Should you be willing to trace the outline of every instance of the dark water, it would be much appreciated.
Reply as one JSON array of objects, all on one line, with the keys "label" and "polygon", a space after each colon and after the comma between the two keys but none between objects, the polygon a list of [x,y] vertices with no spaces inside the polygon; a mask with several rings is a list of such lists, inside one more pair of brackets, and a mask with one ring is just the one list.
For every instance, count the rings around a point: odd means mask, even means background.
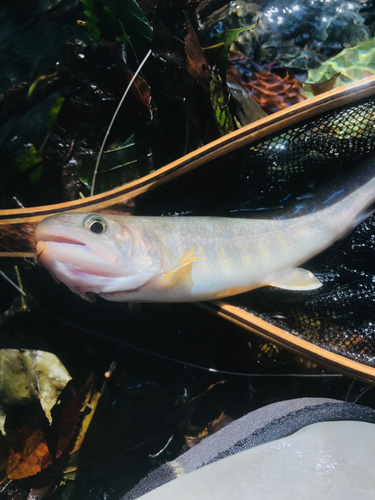
[{"label": "dark water", "polygon": [[[276,348],[263,349],[263,341],[238,327],[213,316],[193,305],[145,304],[138,315],[130,315],[126,304],[112,304],[99,299],[95,304],[89,304],[72,294],[62,285],[58,286],[43,269],[26,266],[21,271],[22,282],[29,295],[29,313],[17,313],[0,327],[0,348],[32,348],[54,352],[67,368],[77,386],[84,382],[92,371],[96,374],[99,386],[112,363],[115,367],[79,455],[76,478],[57,490],[53,499],[117,499],[150,470],[182,453],[186,436],[196,433],[222,413],[235,419],[250,411],[273,402],[298,397],[329,397],[374,406],[373,391],[361,383],[323,370]],[[22,81],[31,81],[41,74],[53,72],[63,41],[77,37],[88,41],[85,32],[74,22],[83,16],[79,2],[41,2],[31,8],[30,2],[3,2],[0,8],[0,54],[1,70],[0,91]],[[163,206],[168,187],[143,200],[138,209],[139,213],[214,213],[243,208],[249,195],[249,185],[246,181],[232,186],[226,179],[203,182],[204,192],[195,189],[197,178],[176,184],[175,198],[168,197],[169,205]],[[55,95],[20,118],[7,121],[0,130],[0,145],[3,158],[9,158],[23,143],[43,141],[42,128]],[[0,280],[0,313],[17,309],[18,294],[7,282]],[[1,163],[1,182],[13,176],[6,163]],[[152,458],[165,444],[171,435],[175,436],[166,450],[156,458]],[[14,269],[2,269],[11,279],[16,280]],[[193,403],[188,402],[203,393],[214,384],[218,383]],[[281,203],[278,195],[274,203]]]}]

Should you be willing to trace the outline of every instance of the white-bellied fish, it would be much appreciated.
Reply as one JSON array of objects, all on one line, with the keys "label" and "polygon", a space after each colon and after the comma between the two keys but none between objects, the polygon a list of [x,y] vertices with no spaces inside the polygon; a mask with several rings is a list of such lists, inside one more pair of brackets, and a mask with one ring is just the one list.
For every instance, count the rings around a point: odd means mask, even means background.
[{"label": "white-bellied fish", "polygon": [[339,179],[320,189],[311,197],[292,210],[275,219],[242,219],[218,217],[169,217],[109,216],[97,214],[66,213],[46,218],[36,227],[37,258],[57,280],[62,281],[74,292],[87,299],[94,293],[108,300],[134,302],[189,302],[215,299],[236,294],[267,285],[293,290],[306,290],[318,288],[321,284],[313,273],[298,267],[346,235],[368,214],[375,199],[375,159],[372,155],[363,163],[359,173],[354,171],[341,175]]}]

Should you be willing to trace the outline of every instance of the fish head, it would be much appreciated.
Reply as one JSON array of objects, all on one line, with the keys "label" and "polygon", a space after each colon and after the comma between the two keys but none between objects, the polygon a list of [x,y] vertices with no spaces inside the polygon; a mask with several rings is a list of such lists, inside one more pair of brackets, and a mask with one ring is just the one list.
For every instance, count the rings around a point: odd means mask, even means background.
[{"label": "fish head", "polygon": [[137,218],[122,216],[107,216],[96,214],[67,213],[48,217],[38,224],[35,231],[36,249],[36,260],[42,264],[58,282],[62,282],[74,292],[87,299],[87,293],[105,294],[134,291],[140,288],[160,272],[162,265],[162,249],[155,236],[140,224],[134,222]]}]

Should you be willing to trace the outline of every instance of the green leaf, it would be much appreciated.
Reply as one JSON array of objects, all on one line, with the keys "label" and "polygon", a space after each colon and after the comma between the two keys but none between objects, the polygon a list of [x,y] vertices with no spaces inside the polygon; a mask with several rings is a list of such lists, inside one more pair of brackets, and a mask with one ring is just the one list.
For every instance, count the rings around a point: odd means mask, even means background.
[{"label": "green leaf", "polygon": [[[145,132],[140,131],[136,134],[134,133],[121,145],[112,144],[110,149],[104,152],[99,167],[97,175],[96,186],[97,192],[103,192],[121,185],[128,183],[150,173],[155,170],[151,144]],[[84,154],[79,157],[79,165],[76,174],[78,179],[90,188],[97,158],[97,152],[90,154]]]},{"label": "green leaf", "polygon": [[15,165],[19,173],[27,173],[29,180],[32,184],[39,182],[41,176],[42,170],[42,158],[33,145],[30,145],[29,148],[19,153],[18,154],[15,159]]},{"label": "green leaf", "polygon": [[211,98],[211,102],[215,113],[215,117],[217,125],[222,136],[227,134],[235,130],[235,123],[232,116],[228,106],[227,96],[225,87],[219,75],[217,75],[212,72],[212,78],[210,84]]},{"label": "green leaf", "polygon": [[62,391],[71,378],[69,374],[58,358],[54,354],[47,352],[35,350],[19,349],[0,349],[0,417],[0,431],[4,433],[3,427],[7,408],[18,405],[22,405],[31,401],[39,400],[48,420],[51,422],[51,411]]},{"label": "green leaf", "polygon": [[257,24],[256,22],[255,24],[235,29],[228,30],[220,33],[211,39],[211,45],[204,48],[205,54],[208,61],[212,66],[216,64],[219,68],[219,72],[222,80],[226,83],[226,70],[228,59],[228,57],[231,46],[239,34],[243,32],[254,28]]},{"label": "green leaf", "polygon": [[123,23],[122,23],[120,19],[119,22],[122,32],[122,36],[120,36],[116,37],[116,40],[122,42],[120,41],[124,42],[131,43],[130,39],[128,35],[125,30]]},{"label": "green leaf", "polygon": [[336,86],[339,87],[347,84],[375,74],[375,38],[371,38],[353,47],[347,48],[342,51],[334,57],[324,62],[319,68],[308,71],[308,80],[312,83],[317,83],[322,81],[331,79],[335,75],[340,73],[336,81]]},{"label": "green leaf", "polygon": [[149,49],[152,41],[152,28],[150,24],[135,0],[81,0],[84,7],[87,18],[87,23],[86,25],[90,32],[91,37],[94,42],[99,44],[101,38],[110,41],[115,40],[131,42],[138,52],[138,57],[143,57]]},{"label": "green leaf", "polygon": [[59,97],[61,98],[57,98],[53,107],[50,111],[49,116],[47,122],[47,129],[49,132],[52,128],[57,118],[59,112],[63,104],[65,99],[64,97]]},{"label": "green leaf", "polygon": [[96,44],[100,44],[101,34],[99,27],[99,19],[95,13],[96,9],[96,5],[98,4],[97,0],[81,0],[82,3],[85,9],[85,14],[87,18],[86,24],[86,28],[87,28],[90,34],[91,38]]}]

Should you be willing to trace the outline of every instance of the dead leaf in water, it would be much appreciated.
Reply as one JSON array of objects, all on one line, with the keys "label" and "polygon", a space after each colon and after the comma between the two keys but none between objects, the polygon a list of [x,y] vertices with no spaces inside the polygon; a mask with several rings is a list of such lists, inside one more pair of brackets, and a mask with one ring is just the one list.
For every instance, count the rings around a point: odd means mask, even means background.
[{"label": "dead leaf in water", "polygon": [[228,67],[227,74],[227,78],[228,84],[235,84],[239,85],[249,93],[257,102],[266,113],[270,114],[307,99],[300,82],[288,69],[276,63],[265,63],[264,65],[258,64],[248,58],[241,57],[236,59],[231,60],[232,64]]},{"label": "dead leaf in water", "polygon": [[185,13],[185,22],[187,31],[187,35],[185,39],[185,49],[187,60],[187,69],[189,73],[200,85],[208,95],[210,92],[210,70],[201,46],[200,45],[198,38],[190,21],[187,15]]},{"label": "dead leaf in water", "polygon": [[[151,96],[151,90],[146,80],[139,75],[138,74],[132,85],[130,90],[137,104],[137,110],[138,114],[147,114],[148,119],[152,119]],[[129,83],[133,77],[133,73],[128,69],[126,72]]]},{"label": "dead leaf in water", "polygon": [[213,434],[217,432],[234,421],[230,416],[221,413],[218,418],[208,423],[207,427],[200,431],[195,435],[185,435],[185,442],[184,449],[187,450],[191,448]]},{"label": "dead leaf in water", "polygon": [[7,472],[8,479],[21,479],[32,476],[40,472],[47,467],[52,464],[52,460],[46,441],[44,433],[39,428],[33,431],[26,425],[24,425],[19,434],[16,444],[12,447],[8,461]]},{"label": "dead leaf in water", "polygon": [[60,456],[66,447],[71,444],[74,437],[77,436],[75,442],[73,450],[69,453],[77,452],[82,443],[96,408],[101,393],[95,390],[94,383],[94,377],[92,374],[86,383],[77,393],[72,399],[67,407],[63,411],[60,426],[56,454],[56,459]]},{"label": "dead leaf in water", "polygon": [[316,83],[308,83],[304,82],[303,85],[309,91],[315,96],[319,95],[335,88],[337,78],[341,75],[341,73],[337,73],[329,79]]},{"label": "dead leaf in water", "polygon": [[102,394],[93,388],[87,395],[84,411],[86,412],[81,424],[80,430],[77,437],[74,447],[70,454],[76,453],[81,447],[87,431],[93,417],[101,395]]},{"label": "dead leaf in water", "polygon": [[47,418],[51,422],[51,410],[64,388],[71,379],[70,375],[59,359],[52,353],[37,350],[17,349],[0,349],[0,430],[4,435],[4,427],[6,408],[15,405],[23,405],[29,402],[39,400]]}]

